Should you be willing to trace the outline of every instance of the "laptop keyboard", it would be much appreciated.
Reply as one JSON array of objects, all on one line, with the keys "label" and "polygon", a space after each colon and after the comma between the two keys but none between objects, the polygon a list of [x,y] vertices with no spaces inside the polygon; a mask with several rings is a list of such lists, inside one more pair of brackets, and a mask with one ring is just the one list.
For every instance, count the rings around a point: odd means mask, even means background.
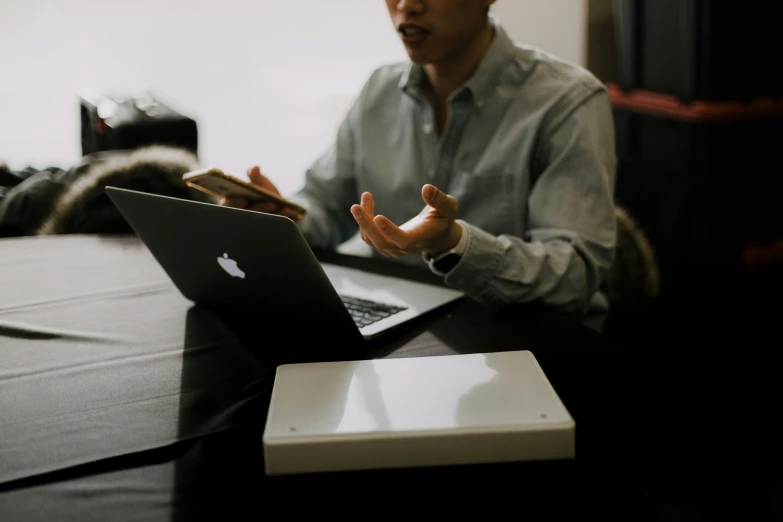
[{"label": "laptop keyboard", "polygon": [[393,305],[385,304],[353,297],[341,295],[342,301],[353,318],[356,324],[360,329],[399,312],[406,310],[406,308]]}]

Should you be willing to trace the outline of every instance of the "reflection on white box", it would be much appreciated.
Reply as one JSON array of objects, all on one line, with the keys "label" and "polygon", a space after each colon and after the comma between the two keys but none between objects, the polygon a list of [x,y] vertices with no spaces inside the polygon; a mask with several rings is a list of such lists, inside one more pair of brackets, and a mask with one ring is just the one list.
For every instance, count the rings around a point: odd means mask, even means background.
[{"label": "reflection on white box", "polygon": [[273,475],[335,471],[561,459],[573,459],[575,424],[530,351],[507,352],[398,359],[282,365],[278,368],[263,439],[266,474]]}]

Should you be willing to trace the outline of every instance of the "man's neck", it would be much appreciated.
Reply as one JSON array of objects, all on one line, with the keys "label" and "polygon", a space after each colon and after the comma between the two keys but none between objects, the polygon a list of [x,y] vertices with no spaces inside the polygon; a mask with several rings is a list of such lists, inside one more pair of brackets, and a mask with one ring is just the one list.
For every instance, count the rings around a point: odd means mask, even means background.
[{"label": "man's neck", "polygon": [[494,27],[488,22],[481,32],[469,46],[466,52],[451,60],[435,64],[428,64],[423,67],[428,79],[432,95],[435,102],[441,104],[445,103],[450,95],[468,81],[478,68],[494,37]]}]

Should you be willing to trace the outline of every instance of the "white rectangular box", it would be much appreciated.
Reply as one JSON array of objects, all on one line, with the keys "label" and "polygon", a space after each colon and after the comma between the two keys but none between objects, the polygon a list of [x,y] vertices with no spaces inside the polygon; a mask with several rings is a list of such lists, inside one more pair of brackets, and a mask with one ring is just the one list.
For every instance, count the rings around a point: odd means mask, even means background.
[{"label": "white rectangular box", "polygon": [[334,471],[562,459],[574,458],[575,424],[530,351],[362,361],[292,364],[278,367],[263,439],[266,475],[276,475]]}]

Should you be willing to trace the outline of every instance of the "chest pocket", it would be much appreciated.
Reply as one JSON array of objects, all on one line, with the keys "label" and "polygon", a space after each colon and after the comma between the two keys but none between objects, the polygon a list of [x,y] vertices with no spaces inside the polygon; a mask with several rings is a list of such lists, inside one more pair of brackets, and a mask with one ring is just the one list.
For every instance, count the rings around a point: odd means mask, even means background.
[{"label": "chest pocket", "polygon": [[459,202],[458,218],[478,227],[494,235],[505,234],[519,234],[521,226],[518,217],[520,209],[515,208],[515,196],[513,190],[512,176],[509,172],[500,169],[484,171],[458,171],[451,182],[449,191]]}]

